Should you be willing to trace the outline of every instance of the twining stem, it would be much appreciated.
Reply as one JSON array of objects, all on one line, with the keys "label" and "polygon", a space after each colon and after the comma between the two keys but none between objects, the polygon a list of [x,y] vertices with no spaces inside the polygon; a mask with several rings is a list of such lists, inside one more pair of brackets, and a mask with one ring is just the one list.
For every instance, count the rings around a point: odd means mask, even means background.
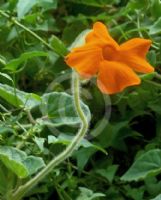
[{"label": "twining stem", "polygon": [[6,18],[12,22],[16,25],[20,27],[26,31],[34,37],[40,41],[47,47],[52,50],[54,50],[52,46],[50,45],[44,40],[34,32],[32,31],[28,28],[19,22],[13,17],[9,17],[11,16],[9,15],[5,12],[2,10],[0,10],[0,15],[1,15]]},{"label": "twining stem", "polygon": [[75,109],[81,121],[81,126],[77,134],[71,142],[64,151],[50,161],[47,166],[43,169],[34,177],[25,184],[21,186],[12,194],[11,199],[14,200],[21,200],[24,195],[47,175],[52,171],[54,167],[61,163],[70,156],[80,143],[80,142],[85,135],[88,129],[88,121],[81,107],[80,100],[80,86],[79,79],[78,75],[74,72],[73,73],[72,83],[73,95],[74,99]]}]

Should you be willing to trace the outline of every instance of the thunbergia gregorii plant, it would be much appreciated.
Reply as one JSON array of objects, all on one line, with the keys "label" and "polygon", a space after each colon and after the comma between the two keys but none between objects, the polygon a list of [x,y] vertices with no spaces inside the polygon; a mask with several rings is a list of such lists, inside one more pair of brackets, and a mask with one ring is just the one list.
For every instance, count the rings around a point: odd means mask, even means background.
[{"label": "thunbergia gregorii plant", "polygon": [[92,31],[88,33],[85,39],[85,44],[80,47],[74,48],[65,58],[68,65],[74,68],[77,72],[73,71],[72,83],[72,87],[74,102],[75,109],[81,121],[80,129],[74,138],[64,151],[50,161],[46,167],[41,170],[38,174],[26,183],[18,188],[11,196],[11,200],[19,200],[30,190],[57,166],[69,157],[77,147],[80,143],[80,142],[84,137],[88,130],[89,122],[81,107],[80,102],[80,82],[78,73],[85,78],[89,78],[97,74],[98,74],[97,82],[100,89],[103,93],[111,94],[116,93],[121,91],[125,88],[132,85],[136,85],[140,84],[140,79],[134,71],[144,73],[150,73],[154,71],[154,68],[146,61],[145,57],[148,50],[151,44],[150,40],[139,38],[135,38],[128,41],[120,45],[117,44],[107,31],[105,25],[99,22],[96,22],[93,27]]},{"label": "thunbergia gregorii plant", "polygon": [[[6,200],[21,200],[28,192],[48,175],[53,169],[72,155],[75,150],[79,147],[80,143],[85,136],[88,130],[90,122],[83,110],[81,104],[81,93],[80,78],[89,79],[96,75],[97,79],[97,83],[98,87],[102,93],[107,94],[115,94],[123,91],[127,87],[140,84],[141,80],[138,73],[150,73],[154,72],[154,68],[146,61],[146,55],[149,49],[151,44],[151,40],[147,39],[139,38],[134,38],[127,41],[120,45],[111,37],[107,30],[105,25],[101,22],[97,22],[93,24],[93,28],[85,37],[85,42],[82,46],[74,48],[65,57],[65,61],[69,66],[73,68],[71,85],[75,111],[80,119],[80,127],[77,132],[75,136],[65,149],[59,154],[55,157],[42,169],[34,176],[24,183],[23,183],[17,187],[12,189],[9,194],[6,195]],[[40,38],[40,37],[13,18],[10,19],[9,15],[2,11],[1,10],[0,14],[7,18],[20,27],[24,29],[51,49],[50,45]],[[28,113],[31,120],[32,122],[32,116]]]}]

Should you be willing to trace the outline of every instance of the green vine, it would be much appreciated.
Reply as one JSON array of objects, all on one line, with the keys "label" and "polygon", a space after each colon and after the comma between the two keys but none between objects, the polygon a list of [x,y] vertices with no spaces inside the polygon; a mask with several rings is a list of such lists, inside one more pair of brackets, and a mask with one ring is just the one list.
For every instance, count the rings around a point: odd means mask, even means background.
[{"label": "green vine", "polygon": [[34,177],[26,183],[18,188],[11,196],[10,199],[15,200],[21,200],[24,195],[30,190],[47,175],[52,171],[54,167],[61,163],[69,157],[78,146],[80,143],[80,142],[85,135],[88,129],[88,121],[81,107],[80,100],[80,84],[78,74],[77,75],[74,71],[73,74],[72,83],[73,95],[74,99],[75,109],[81,121],[81,126],[77,134],[66,149],[56,157],[48,163],[48,165],[43,169]]}]

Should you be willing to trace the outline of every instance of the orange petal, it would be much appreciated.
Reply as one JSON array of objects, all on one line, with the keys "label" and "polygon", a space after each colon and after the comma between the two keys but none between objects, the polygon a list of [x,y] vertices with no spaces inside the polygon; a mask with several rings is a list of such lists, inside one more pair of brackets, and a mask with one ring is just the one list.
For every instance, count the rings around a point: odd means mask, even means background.
[{"label": "orange petal", "polygon": [[98,86],[103,93],[112,94],[120,92],[127,87],[140,84],[140,80],[138,76],[135,74],[133,70],[126,65],[118,62],[108,61],[102,61],[100,65],[98,77],[97,82]]},{"label": "orange petal", "polygon": [[124,63],[126,64],[133,69],[138,72],[146,73],[150,73],[154,71],[154,69],[146,60],[146,55],[149,49],[151,44],[151,40],[143,39],[139,38],[135,38],[126,42],[121,45],[120,46],[120,52],[119,61]]},{"label": "orange petal", "polygon": [[109,34],[106,27],[103,23],[99,22],[95,22],[97,23],[94,23],[93,28],[94,31],[96,35],[97,35],[105,39],[108,39],[106,38],[111,39],[113,40],[111,36]]},{"label": "orange petal", "polygon": [[138,72],[143,73],[150,73],[154,72],[154,68],[144,59],[138,56],[132,55],[128,55],[128,53],[125,57],[125,60],[122,61],[129,66],[129,67]]},{"label": "orange petal", "polygon": [[91,31],[91,32],[87,34],[86,39],[87,44],[89,42],[97,41],[100,46],[109,44],[113,44],[114,46],[118,46],[118,45],[115,40],[111,37],[106,27],[103,23],[99,22],[96,22],[93,26],[93,31]]},{"label": "orange petal", "polygon": [[89,78],[94,75],[98,72],[98,68],[100,63],[103,58],[102,59],[102,54],[101,49],[98,48],[93,46],[90,47],[89,45],[85,45],[79,48],[76,48],[70,53],[66,56],[65,60],[67,64],[71,67],[75,68],[78,73],[85,78]]},{"label": "orange petal", "polygon": [[149,49],[152,42],[151,40],[139,38],[135,38],[133,39],[132,39],[120,45],[120,48],[122,52],[128,53],[132,54],[130,53],[143,57],[144,59]]},{"label": "orange petal", "polygon": [[97,36],[94,32],[95,31],[92,31],[88,33],[85,38],[86,43],[94,42],[94,41],[98,43],[99,45],[100,41],[104,46],[104,42],[99,40],[101,40],[101,38]]}]

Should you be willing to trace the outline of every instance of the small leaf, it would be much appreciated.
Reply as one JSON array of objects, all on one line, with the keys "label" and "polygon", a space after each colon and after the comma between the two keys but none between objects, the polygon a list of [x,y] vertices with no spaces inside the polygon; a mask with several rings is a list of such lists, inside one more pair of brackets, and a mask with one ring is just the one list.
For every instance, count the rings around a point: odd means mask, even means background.
[{"label": "small leaf", "polygon": [[52,144],[57,143],[58,139],[54,136],[53,135],[49,135],[48,138],[48,144],[51,144],[54,143]]},{"label": "small leaf", "polygon": [[45,139],[43,138],[37,137],[35,136],[34,140],[37,145],[39,148],[42,153],[44,149],[44,145]]},{"label": "small leaf", "polygon": [[81,192],[80,196],[76,198],[78,199],[75,200],[93,200],[99,197],[105,197],[105,194],[101,193],[95,193],[91,190],[83,187],[79,187],[79,188]]},{"label": "small leaf", "polygon": [[97,173],[104,177],[111,183],[112,183],[113,179],[118,168],[118,165],[112,165],[110,166],[106,169],[100,169],[96,170]]},{"label": "small leaf", "polygon": [[155,197],[155,198],[149,200],[161,200],[161,194],[160,194]]},{"label": "small leaf", "polygon": [[149,80],[153,79],[156,75],[158,73],[154,72],[152,73],[141,75],[140,74],[140,78],[143,80]]},{"label": "small leaf", "polygon": [[145,153],[138,158],[136,160],[128,170],[121,178],[121,180],[128,181],[137,181],[141,179],[143,179],[148,176],[153,176],[159,174],[161,171],[161,150],[159,149],[154,149]]},{"label": "small leaf", "polygon": [[56,53],[62,56],[65,56],[68,52],[68,51],[63,42],[57,37],[53,35],[50,40],[50,43]]},{"label": "small leaf", "polygon": [[7,63],[5,67],[5,69],[15,72],[18,68],[20,65],[21,64],[29,59],[36,57],[42,57],[46,56],[44,57],[48,56],[48,53],[41,51],[29,51],[31,52],[26,52],[20,55],[20,57],[12,60]]},{"label": "small leaf", "polygon": [[156,18],[156,19],[160,17],[161,9],[161,1],[159,0],[151,0],[152,5],[150,10],[152,14],[152,16]]},{"label": "small leaf", "polygon": [[[48,143],[51,144],[51,143],[54,144],[59,144],[57,143],[61,144],[66,145],[70,144],[72,140],[73,140],[75,136],[64,134],[63,133],[61,134],[57,137],[53,136],[54,135],[49,135],[48,138]],[[84,147],[85,148],[93,147],[93,148],[103,152],[103,153],[107,155],[107,152],[101,147],[97,145],[93,144],[84,138],[83,138],[80,144],[80,146]]]},{"label": "small leaf", "polygon": [[26,93],[17,89],[15,89],[12,87],[5,84],[1,84],[0,82],[0,97],[2,98],[12,105],[16,107],[25,107],[27,109],[31,109],[36,106],[40,104],[41,102],[41,97],[35,94],[31,93]]},{"label": "small leaf", "polygon": [[19,0],[17,4],[17,10],[18,18],[20,19],[24,17],[24,15],[28,13],[37,2],[37,0]]},{"label": "small leaf", "polygon": [[91,157],[96,151],[95,149],[90,147],[91,148],[82,148],[78,150],[74,153],[74,157],[76,157],[77,162],[77,166],[80,172],[81,171],[82,171],[87,163]]},{"label": "small leaf", "polygon": [[147,57],[148,60],[153,67],[157,66],[156,65],[157,59],[156,52],[153,50],[152,50],[148,52]]},{"label": "small leaf", "polygon": [[6,192],[6,186],[8,182],[7,176],[6,178],[7,171],[5,167],[5,166],[0,163],[0,194],[5,194]]},{"label": "small leaf", "polygon": [[0,134],[10,133],[8,132],[12,133],[15,133],[15,130],[7,126],[8,125],[4,122],[0,122]]},{"label": "small leaf", "polygon": [[73,49],[74,48],[78,47],[84,44],[85,44],[85,38],[87,34],[91,31],[91,29],[87,29],[83,31],[76,37],[76,38],[72,44],[70,45],[69,50]]},{"label": "small leaf", "polygon": [[154,24],[149,27],[149,33],[150,35],[157,34],[161,32],[161,27],[160,29],[161,25],[161,17],[159,18],[158,19]]},{"label": "small leaf", "polygon": [[52,10],[57,8],[57,2],[58,4],[57,0],[37,0],[37,5],[43,8],[43,10],[50,10],[51,9]]},{"label": "small leaf", "polygon": [[4,77],[13,83],[13,80],[12,79],[8,74],[0,72],[0,76]]}]

